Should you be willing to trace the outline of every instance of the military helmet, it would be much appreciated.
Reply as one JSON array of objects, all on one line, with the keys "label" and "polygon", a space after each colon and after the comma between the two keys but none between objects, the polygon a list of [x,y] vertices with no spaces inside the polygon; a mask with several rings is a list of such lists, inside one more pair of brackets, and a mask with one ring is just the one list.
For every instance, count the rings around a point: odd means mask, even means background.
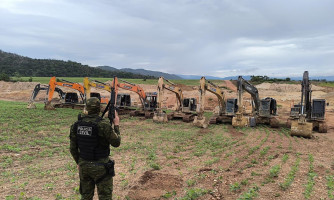
[{"label": "military helmet", "polygon": [[100,100],[96,97],[92,97],[88,99],[86,103],[86,110],[87,110],[89,114],[95,113],[99,113],[100,111]]}]

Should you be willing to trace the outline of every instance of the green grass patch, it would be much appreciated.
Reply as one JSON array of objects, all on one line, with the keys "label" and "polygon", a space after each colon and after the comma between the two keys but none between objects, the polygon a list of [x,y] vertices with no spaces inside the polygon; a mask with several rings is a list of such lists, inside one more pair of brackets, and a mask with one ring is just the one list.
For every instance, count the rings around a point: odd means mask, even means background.
[{"label": "green grass patch", "polygon": [[318,175],[314,172],[314,167],[313,165],[314,159],[312,154],[309,154],[308,159],[310,164],[309,164],[308,181],[306,185],[305,184],[305,189],[304,196],[306,199],[310,199],[312,191],[313,191],[313,188],[315,184],[314,178]]},{"label": "green grass patch", "polygon": [[296,174],[299,169],[300,159],[300,157],[297,157],[295,164],[292,166],[290,171],[286,177],[285,178],[283,183],[280,183],[280,187],[283,191],[284,190],[288,189],[294,180]]},{"label": "green grass patch", "polygon": [[327,177],[326,175],[327,184],[326,182],[328,193],[329,200],[330,198],[331,200],[334,199],[334,175],[328,175]]},{"label": "green grass patch", "polygon": [[250,188],[247,192],[244,193],[239,196],[238,200],[251,200],[257,197],[258,196],[258,192],[260,188],[256,185],[254,185],[254,186]]}]

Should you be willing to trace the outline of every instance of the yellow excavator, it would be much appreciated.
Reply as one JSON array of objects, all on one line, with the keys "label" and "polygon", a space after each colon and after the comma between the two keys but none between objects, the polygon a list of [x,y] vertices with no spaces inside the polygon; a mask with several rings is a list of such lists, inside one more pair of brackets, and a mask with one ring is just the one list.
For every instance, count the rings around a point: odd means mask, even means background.
[{"label": "yellow excavator", "polygon": [[[274,128],[278,127],[278,121],[275,117],[277,114],[277,104],[275,99],[268,97],[264,99],[259,99],[259,94],[257,88],[247,81],[242,78],[243,77],[239,75],[237,84],[238,94],[238,111],[235,115],[232,120],[232,125],[235,127],[245,127],[249,126],[253,127],[257,124],[268,124]],[[251,95],[252,99],[252,113],[249,117],[244,115],[243,96],[243,91],[247,92]]]},{"label": "yellow excavator", "polygon": [[[222,91],[220,87],[208,80],[208,81],[203,76],[200,80],[200,84],[199,91],[200,95],[199,99],[199,103],[197,107],[197,115],[194,119],[193,124],[198,127],[207,128],[208,126],[208,122],[209,124],[228,123],[232,123],[232,119],[238,109],[237,103],[237,99],[233,98],[225,100],[225,96],[223,91]],[[207,91],[213,93],[218,99],[218,111],[207,121],[204,115],[205,96],[206,92]],[[210,84],[205,83],[207,82]]]},{"label": "yellow excavator", "polygon": [[[191,122],[197,114],[196,113],[196,98],[184,98],[183,96],[182,89],[175,84],[168,80],[163,77],[160,77],[158,81],[158,97],[157,99],[158,105],[153,117],[153,121],[156,122],[167,122],[168,120],[177,119],[181,119],[185,122]],[[175,111],[171,113],[167,114],[162,110],[162,101],[165,89],[174,93],[176,96],[177,101],[175,107]],[[170,84],[170,85],[164,83],[164,80]]]},{"label": "yellow excavator", "polygon": [[301,85],[301,100],[300,104],[295,105],[291,108],[290,117],[288,120],[291,124],[291,136],[300,136],[308,138],[312,138],[312,131],[317,130],[321,133],[327,133],[327,125],[325,119],[325,113],[326,99],[312,99],[312,95],[311,84],[309,80],[309,76],[308,71],[304,71],[303,78]]},{"label": "yellow excavator", "polygon": [[95,92],[91,92],[91,87],[98,88],[96,89],[101,89],[109,92],[111,91],[111,87],[108,85],[104,83],[100,82],[96,80],[92,80],[87,77],[85,77],[83,82],[84,84],[85,91],[85,95],[86,99],[89,99],[91,97],[97,97],[100,101],[102,104],[106,104],[109,102],[109,98],[106,97],[101,95],[100,93]]}]

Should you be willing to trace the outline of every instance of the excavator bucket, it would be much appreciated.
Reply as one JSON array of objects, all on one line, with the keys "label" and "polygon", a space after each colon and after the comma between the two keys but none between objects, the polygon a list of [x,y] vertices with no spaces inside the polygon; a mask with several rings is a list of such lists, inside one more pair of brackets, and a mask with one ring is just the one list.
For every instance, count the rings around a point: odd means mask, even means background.
[{"label": "excavator bucket", "polygon": [[208,123],[205,117],[202,117],[201,119],[197,116],[196,115],[193,122],[193,126],[194,125],[201,128],[206,128],[208,127]]},{"label": "excavator bucket", "polygon": [[313,127],[313,123],[299,120],[292,120],[291,123],[291,136],[299,136],[309,138],[311,138],[312,134]]},{"label": "excavator bucket", "polygon": [[44,110],[55,110],[55,107],[50,103],[46,103],[44,107]]},{"label": "excavator bucket", "polygon": [[30,109],[36,109],[36,105],[32,102],[30,102],[29,104],[28,102],[27,108]]},{"label": "excavator bucket", "polygon": [[153,121],[156,122],[164,123],[168,122],[167,114],[164,112],[155,112],[153,117]]},{"label": "excavator bucket", "polygon": [[236,114],[236,116],[232,118],[232,126],[235,127],[246,127],[250,126],[250,124],[249,117],[245,117],[241,114]]}]

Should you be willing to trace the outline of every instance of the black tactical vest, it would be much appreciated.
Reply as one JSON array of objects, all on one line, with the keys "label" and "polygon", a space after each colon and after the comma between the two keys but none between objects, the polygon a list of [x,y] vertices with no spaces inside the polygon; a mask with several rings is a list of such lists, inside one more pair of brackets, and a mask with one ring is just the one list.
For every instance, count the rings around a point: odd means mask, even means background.
[{"label": "black tactical vest", "polygon": [[85,160],[92,161],[108,157],[110,153],[110,150],[109,145],[105,146],[102,146],[99,141],[98,129],[98,125],[99,119],[96,120],[96,122],[86,122],[81,120],[76,121],[76,130],[77,142],[79,150],[79,156]]}]

